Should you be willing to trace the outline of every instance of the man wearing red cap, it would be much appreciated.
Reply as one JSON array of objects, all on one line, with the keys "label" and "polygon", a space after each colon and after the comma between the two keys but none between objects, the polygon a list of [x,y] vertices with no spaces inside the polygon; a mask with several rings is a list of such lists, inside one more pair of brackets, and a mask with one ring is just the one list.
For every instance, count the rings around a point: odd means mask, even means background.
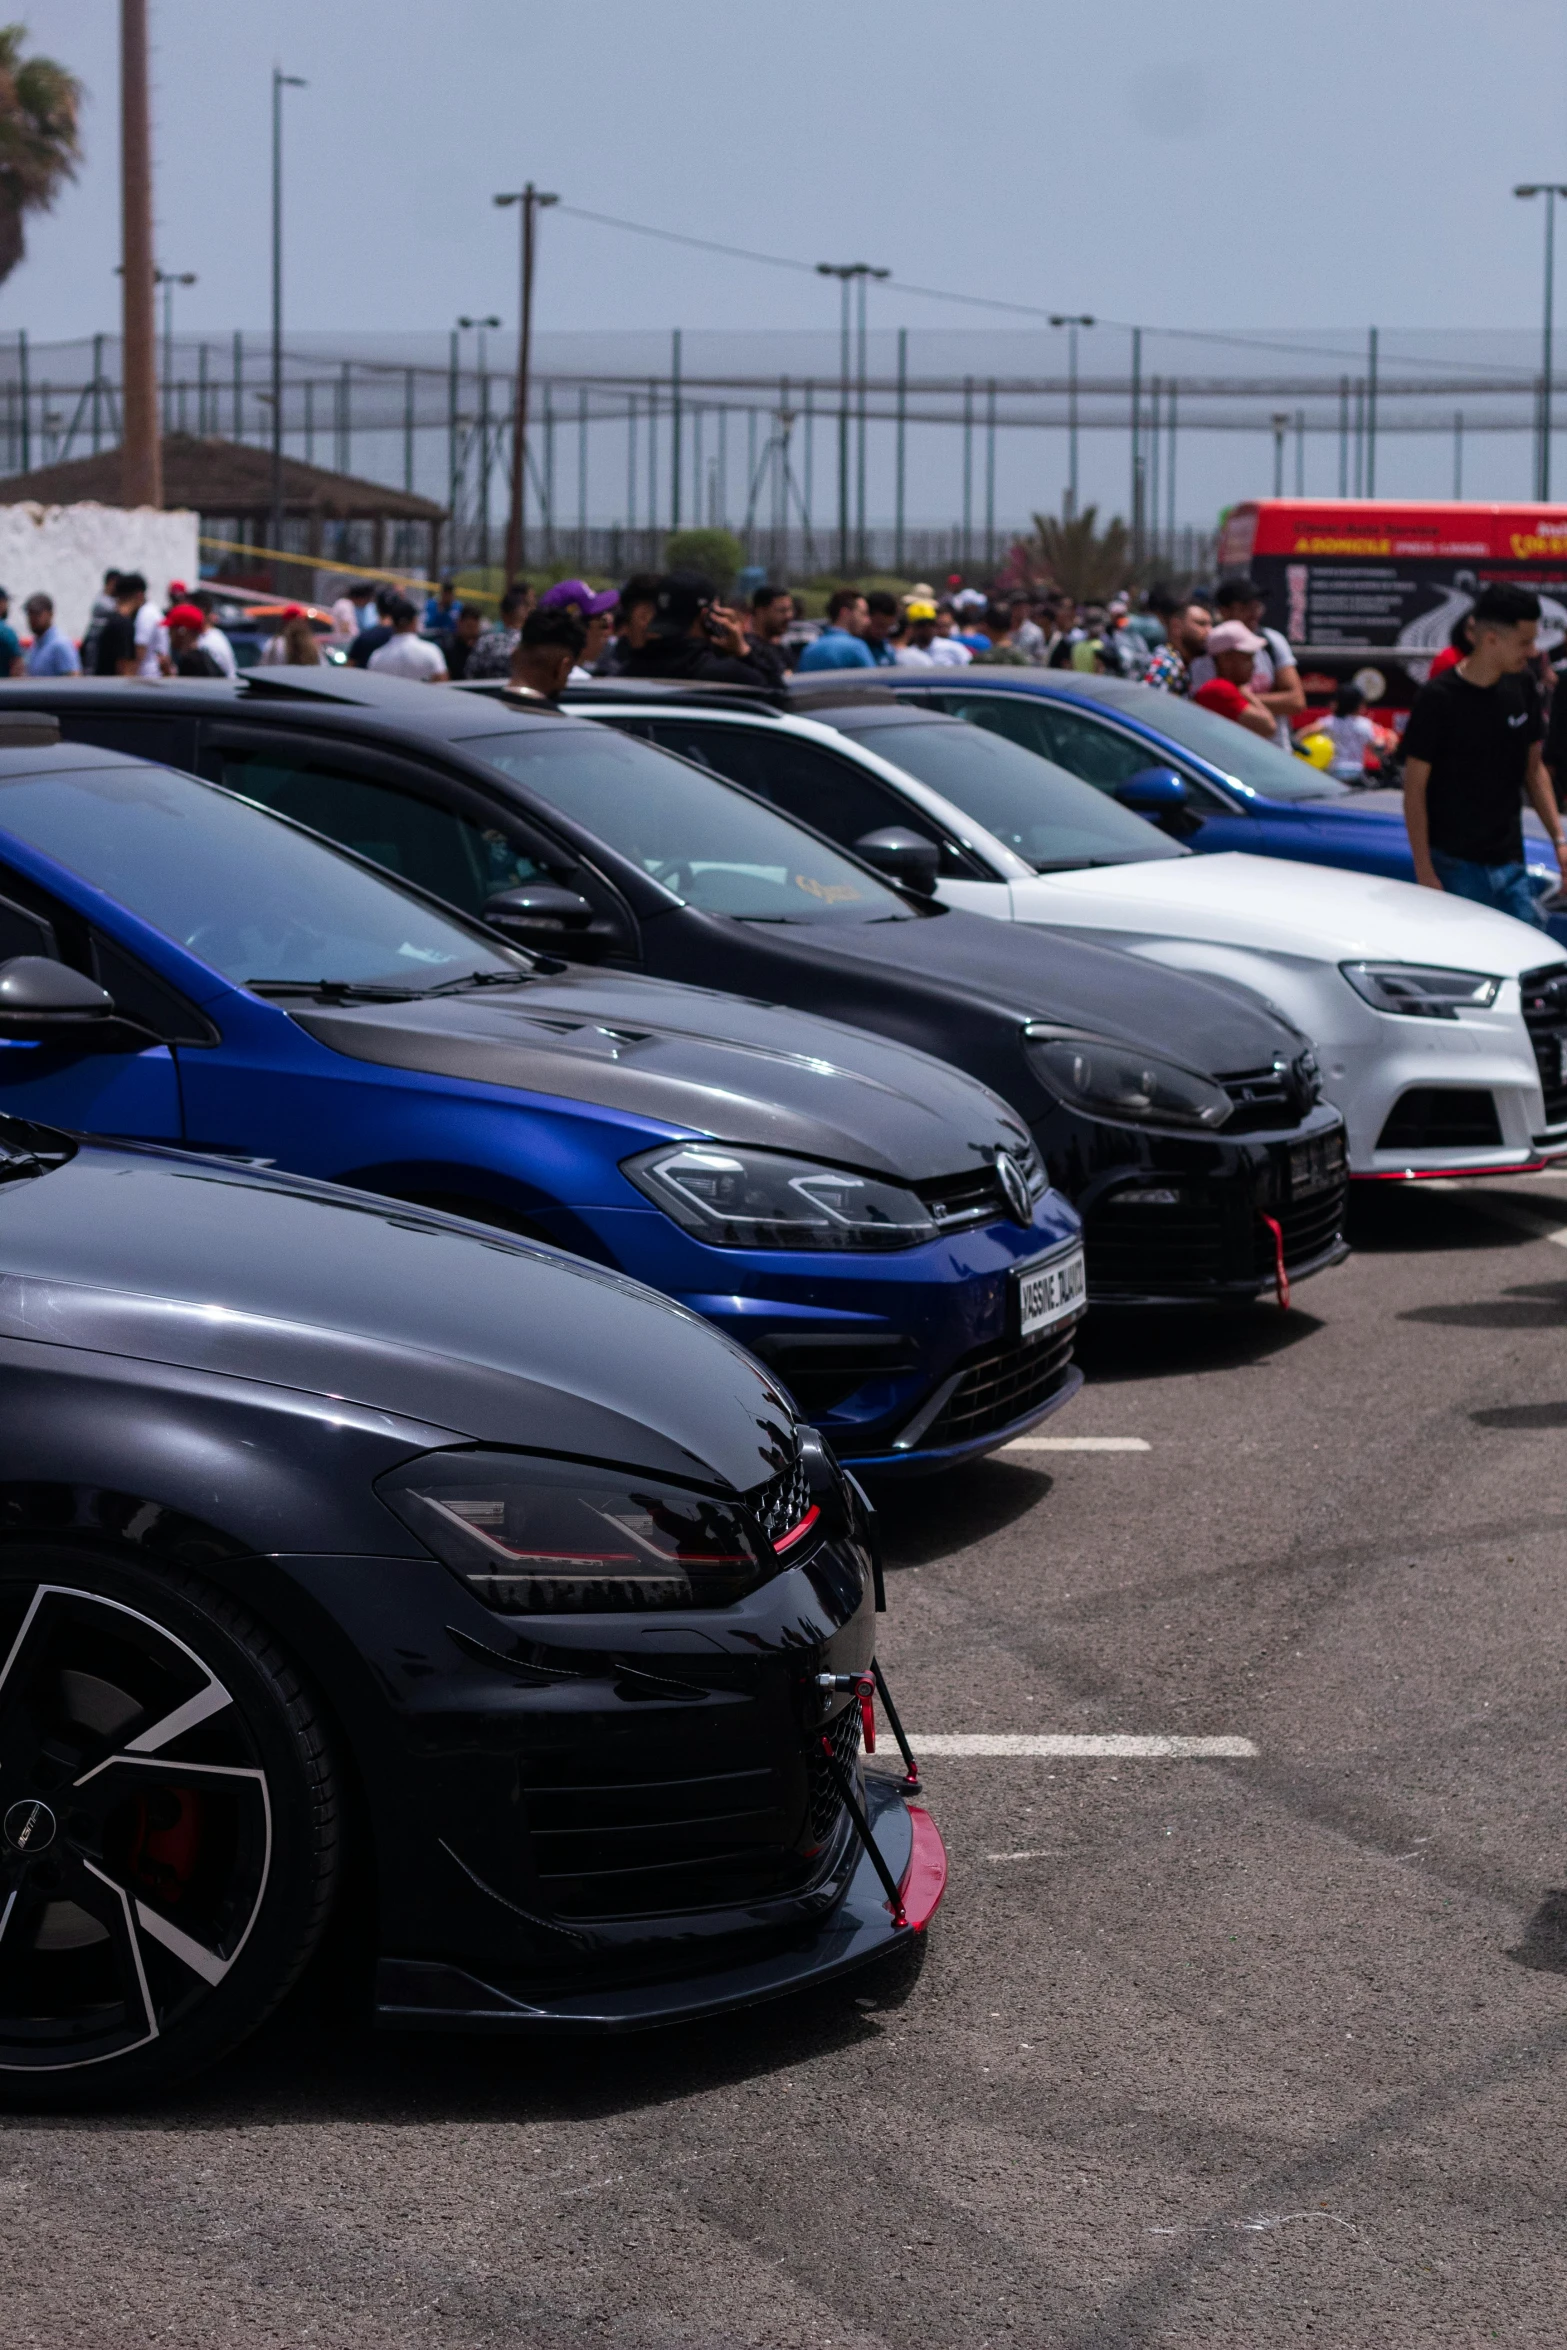
[{"label": "man wearing red cap", "polygon": [[218,661],[203,648],[200,641],[207,628],[206,617],[198,607],[186,600],[172,603],[165,617],[170,651],[162,657],[163,673],[188,677],[221,677],[224,673]]}]

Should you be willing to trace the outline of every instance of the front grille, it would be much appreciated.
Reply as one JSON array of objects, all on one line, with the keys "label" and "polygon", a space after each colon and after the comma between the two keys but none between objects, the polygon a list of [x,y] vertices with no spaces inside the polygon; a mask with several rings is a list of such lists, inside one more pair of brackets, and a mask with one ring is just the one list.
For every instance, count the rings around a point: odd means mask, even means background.
[{"label": "front grille", "polygon": [[797,1458],[792,1465],[746,1498],[770,1543],[776,1541],[804,1518],[810,1507],[809,1489],[803,1459]]},{"label": "front grille", "polygon": [[1530,971],[1520,978],[1521,1005],[1539,1070],[1544,1098],[1546,1126],[1554,1126],[1567,1120],[1567,964],[1557,964]]},{"label": "front grille", "polygon": [[1221,1131],[1227,1136],[1260,1131],[1271,1131],[1296,1126],[1314,1096],[1314,1088],[1304,1077],[1297,1062],[1294,1066],[1277,1057],[1271,1064],[1251,1070],[1221,1074],[1217,1080],[1231,1100],[1232,1110]]},{"label": "front grille", "polygon": [[[1281,1226],[1287,1271],[1295,1272],[1330,1247],[1342,1224],[1348,1187],[1340,1132],[1333,1132],[1279,1153],[1277,1164],[1260,1172],[1256,1191],[1215,1196],[1176,1180],[1164,1182],[1154,1173],[1094,1206],[1084,1223],[1089,1297],[1199,1298],[1225,1287],[1270,1278],[1275,1270],[1273,1237],[1260,1217],[1270,1215]],[[1292,1161],[1300,1161],[1292,1183]]]},{"label": "front grille", "polygon": [[1391,1109],[1378,1139],[1377,1149],[1405,1151],[1446,1150],[1499,1146],[1502,1138],[1493,1094],[1482,1088],[1416,1087],[1402,1094]]},{"label": "front grille", "polygon": [[813,1420],[830,1411],[873,1378],[894,1378],[915,1367],[918,1358],[911,1338],[899,1333],[829,1333],[808,1335],[773,1334],[755,1340],[754,1350],[778,1373],[804,1419]]},{"label": "front grille", "polygon": [[[813,1854],[830,1840],[843,1812],[842,1797],[818,1745],[812,1747],[807,1762],[809,1839]],[[824,1730],[839,1766],[852,1777],[860,1750],[861,1718],[858,1704],[850,1702]]]},{"label": "front grille", "polygon": [[954,1445],[982,1437],[1020,1418],[1044,1402],[1064,1383],[1070,1371],[1076,1323],[1038,1333],[1030,1338],[986,1350],[964,1368],[959,1383],[936,1419],[920,1438],[921,1448]]},{"label": "front grille", "polygon": [[[1343,1221],[1345,1197],[1342,1185],[1292,1204],[1275,1207],[1268,1211],[1280,1227],[1286,1272],[1293,1273],[1329,1249],[1338,1235]],[[1277,1271],[1273,1233],[1260,1220],[1254,1225],[1252,1272],[1267,1279]]]},{"label": "front grille", "polygon": [[1009,1212],[993,1167],[983,1167],[952,1176],[918,1182],[913,1188],[930,1211],[940,1230],[948,1230],[997,1218]]},{"label": "front grille", "polygon": [[561,1756],[559,1780],[533,1757],[524,1794],[541,1896],[553,1915],[578,1918],[635,1916],[749,1901],[797,1889],[810,1875],[808,1856],[800,1851],[785,1810],[786,1780],[777,1766],[664,1778],[614,1775],[613,1764],[588,1776],[582,1754]]}]

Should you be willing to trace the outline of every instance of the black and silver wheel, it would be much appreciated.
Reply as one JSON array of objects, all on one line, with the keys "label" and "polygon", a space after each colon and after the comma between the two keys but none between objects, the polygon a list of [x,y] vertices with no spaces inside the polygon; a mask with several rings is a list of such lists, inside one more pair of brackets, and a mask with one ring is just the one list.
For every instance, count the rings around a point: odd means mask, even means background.
[{"label": "black and silver wheel", "polygon": [[305,1691],[271,1636],[227,1596],[196,1580],[63,1550],[0,1553],[0,2101],[64,2105],[160,2087],[220,2055],[260,2024],[300,1971],[324,1930],[337,1866],[338,1808],[326,1738]]}]

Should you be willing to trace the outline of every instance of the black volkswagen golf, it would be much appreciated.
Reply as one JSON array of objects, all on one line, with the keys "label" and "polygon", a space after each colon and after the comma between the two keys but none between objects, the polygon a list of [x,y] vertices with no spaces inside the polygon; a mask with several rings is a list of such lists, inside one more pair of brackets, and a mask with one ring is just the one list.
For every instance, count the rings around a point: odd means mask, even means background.
[{"label": "black volkswagen golf", "polygon": [[874,1530],[865,1503],[762,1367],[696,1316],[618,1275],[485,1227],[332,1187],[145,1145],[106,1147],[0,1118],[0,2102],[63,2105],[161,2088],[236,2044],[273,2009],[345,1909],[372,1926],[375,2014],[384,2025],[505,2031],[626,2029],[745,2005],[872,1960],[924,1926],[945,1879],[940,1837],[894,1776],[863,1773],[860,1734],[873,1702]]},{"label": "black volkswagen golf", "polygon": [[918,1046],[976,1075],[1012,1104],[1032,1131],[1052,1180],[1084,1216],[1089,1294],[1109,1303],[1174,1303],[1276,1294],[1346,1254],[1340,1230],[1347,1184],[1342,1121],[1322,1102],[1310,1043],[1280,1018],[1213,982],[1149,966],[1133,955],[956,911],[889,879],[737,785],[589,719],[342,670],[252,673],[243,683],[33,680],[0,687],[0,710],[50,709],[67,737],[189,768],[321,831],[526,944],[826,1014]]}]

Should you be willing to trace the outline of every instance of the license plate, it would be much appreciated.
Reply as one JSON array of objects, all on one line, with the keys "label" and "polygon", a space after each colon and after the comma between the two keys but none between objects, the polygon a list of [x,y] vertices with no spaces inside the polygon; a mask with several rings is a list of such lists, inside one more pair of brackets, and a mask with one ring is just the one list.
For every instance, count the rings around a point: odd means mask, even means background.
[{"label": "license plate", "polygon": [[1085,1258],[1080,1246],[1067,1254],[1015,1268],[1012,1277],[1018,1301],[1018,1332],[1023,1338],[1049,1328],[1079,1311],[1086,1302]]},{"label": "license plate", "polygon": [[1331,1187],[1342,1179],[1345,1163],[1344,1141],[1341,1133],[1331,1133],[1291,1147],[1290,1156],[1290,1197],[1299,1200]]}]

